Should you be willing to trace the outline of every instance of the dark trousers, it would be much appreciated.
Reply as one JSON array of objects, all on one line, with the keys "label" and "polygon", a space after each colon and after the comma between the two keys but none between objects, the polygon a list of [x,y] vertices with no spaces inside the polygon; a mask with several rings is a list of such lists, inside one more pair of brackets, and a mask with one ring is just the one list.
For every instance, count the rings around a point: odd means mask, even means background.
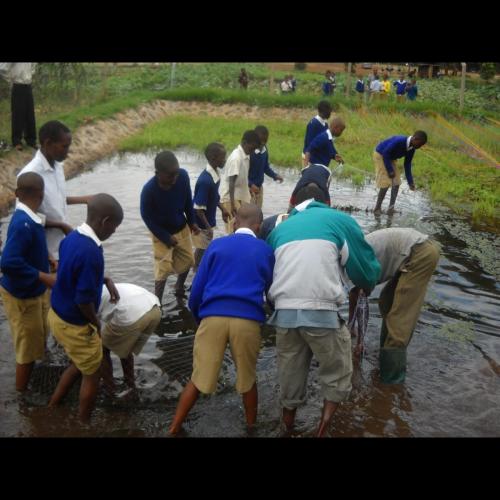
[{"label": "dark trousers", "polygon": [[36,128],[34,106],[34,101],[32,91],[32,86],[29,84],[13,84],[11,94],[12,135],[12,144],[15,146],[21,143],[23,136],[27,145],[36,145]]}]

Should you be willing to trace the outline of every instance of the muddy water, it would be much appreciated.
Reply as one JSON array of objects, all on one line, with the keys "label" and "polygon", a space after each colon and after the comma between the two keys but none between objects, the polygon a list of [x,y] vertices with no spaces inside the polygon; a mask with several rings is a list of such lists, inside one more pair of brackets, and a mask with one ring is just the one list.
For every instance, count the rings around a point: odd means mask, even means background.
[{"label": "muddy water", "polygon": [[[332,204],[352,208],[351,213],[366,233],[384,227],[413,227],[433,236],[443,246],[443,255],[428,290],[424,307],[408,352],[408,375],[404,386],[383,386],[377,378],[378,336],[381,321],[376,304],[380,286],[371,295],[366,357],[355,369],[352,395],[335,416],[331,430],[333,436],[500,436],[500,377],[496,363],[500,362],[500,296],[498,259],[499,239],[490,233],[472,232],[467,222],[458,218],[442,207],[432,206],[425,194],[402,188],[397,204],[398,214],[376,218],[364,209],[374,207],[376,188],[368,182],[362,189],[354,188],[349,181],[334,181],[331,188]],[[189,371],[189,342],[177,342],[174,349],[167,350],[172,333],[193,334],[193,324],[184,303],[176,301],[170,291],[166,291],[164,317],[158,332],[152,336],[136,362],[139,396],[131,401],[122,384],[119,398],[113,402],[100,399],[91,425],[82,426],[75,421],[75,402],[71,400],[54,411],[46,409],[47,395],[38,393],[19,398],[14,389],[14,353],[4,312],[0,305],[0,436],[164,436],[184,379],[175,380],[175,370],[184,375]],[[125,209],[125,220],[113,237],[104,244],[107,272],[118,282],[132,282],[152,290],[153,276],[150,238],[139,214],[139,192],[152,173],[153,154],[128,154],[110,158],[96,164],[93,170],[69,181],[67,194],[74,195],[106,191],[117,197]],[[201,397],[185,426],[190,436],[245,436],[240,398],[233,388],[235,373],[231,362],[226,362],[217,394],[210,397]],[[258,437],[277,436],[279,432],[279,387],[277,383],[273,329],[265,328],[258,366],[258,385],[260,401]],[[280,173],[287,180],[281,185],[266,180],[264,210],[265,217],[284,210],[299,173],[283,168]],[[307,406],[298,410],[297,423],[302,435],[307,436],[313,432],[321,407],[316,366],[313,362],[309,380]],[[202,157],[181,150],[178,155],[181,164],[190,173],[192,185],[205,165]],[[79,224],[85,217],[85,207],[71,206],[69,212],[72,224]],[[3,241],[9,217],[1,219]],[[115,376],[121,381],[121,369],[115,358]],[[223,226],[220,220],[216,236],[221,236]]]}]

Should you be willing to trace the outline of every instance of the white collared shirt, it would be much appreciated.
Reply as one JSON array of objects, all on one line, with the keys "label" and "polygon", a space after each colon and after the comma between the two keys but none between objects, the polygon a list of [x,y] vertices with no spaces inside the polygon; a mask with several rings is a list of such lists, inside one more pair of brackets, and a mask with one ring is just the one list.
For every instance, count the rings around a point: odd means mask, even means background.
[{"label": "white collared shirt", "polygon": [[[22,174],[29,172],[34,172],[40,175],[44,180],[44,198],[39,210],[49,220],[60,222],[67,222],[66,184],[64,172],[63,163],[58,162],[54,162],[54,168],[51,167],[41,150],[38,150],[32,160],[19,172],[18,177]],[[58,253],[59,245],[65,235],[62,230],[55,228],[46,228],[46,237],[49,254],[58,260]]]},{"label": "white collared shirt", "polygon": [[410,146],[410,142],[412,138],[412,136],[409,136],[407,139],[407,145],[406,143],[407,149],[408,152],[410,150],[413,149],[413,146]]},{"label": "white collared shirt", "polygon": [[248,203],[252,200],[248,186],[249,155],[246,155],[241,145],[239,145],[231,154],[227,160],[225,165],[223,174],[221,178],[220,191],[220,202],[225,203],[230,202],[229,189],[229,177],[233,176],[237,176],[235,184],[234,195],[234,201],[238,200],[241,202]]},{"label": "white collared shirt", "polygon": [[306,209],[308,205],[314,201],[316,200],[313,198],[312,198],[302,202],[294,207],[295,209],[296,210],[300,212]]},{"label": "white collared shirt", "polygon": [[136,322],[156,305],[160,307],[160,302],[155,295],[143,288],[133,284],[125,283],[115,284],[121,299],[116,303],[110,303],[110,294],[106,287],[103,287],[102,298],[98,314],[104,323],[109,323],[115,327],[126,327]]},{"label": "white collared shirt", "polygon": [[332,142],[334,142],[336,138],[336,137],[333,136],[330,130],[331,129],[327,129],[326,131],[329,138]]},{"label": "white collared shirt", "polygon": [[327,120],[323,119],[320,115],[316,115],[314,118],[320,122],[323,126],[327,125]]},{"label": "white collared shirt", "polygon": [[32,84],[32,77],[35,72],[36,63],[0,63],[0,76],[2,76],[11,84]]},{"label": "white collared shirt", "polygon": [[45,221],[44,220],[40,215],[41,214],[37,214],[31,210],[28,206],[23,203],[17,200],[16,209],[24,211],[35,223],[42,225],[44,225]]},{"label": "white collared shirt", "polygon": [[79,233],[86,236],[90,238],[95,242],[97,246],[101,246],[102,244],[101,240],[99,239],[94,231],[87,223],[84,223],[79,226],[76,229]]},{"label": "white collared shirt", "polygon": [[244,228],[240,228],[235,231],[235,234],[245,234],[250,235],[256,238],[256,236],[254,232],[251,229],[243,227]]}]

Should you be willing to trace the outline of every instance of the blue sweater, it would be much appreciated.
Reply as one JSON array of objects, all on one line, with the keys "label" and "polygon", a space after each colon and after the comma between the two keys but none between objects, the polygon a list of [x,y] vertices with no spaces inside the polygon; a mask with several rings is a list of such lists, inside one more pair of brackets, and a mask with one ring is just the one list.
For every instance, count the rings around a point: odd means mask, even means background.
[{"label": "blue sweater", "polygon": [[148,229],[161,241],[166,244],[170,244],[171,235],[185,228],[186,222],[190,225],[194,223],[194,215],[192,197],[189,176],[185,169],[181,169],[176,182],[169,190],[164,190],[159,187],[156,176],[152,177],[144,186],[141,193],[140,207],[141,215]]},{"label": "blue sweater", "polygon": [[327,199],[326,204],[330,205],[331,201],[330,199],[328,182],[331,174],[328,168],[318,165],[313,164],[303,170],[301,176],[294,189],[292,195],[290,202],[292,205],[296,205],[295,197],[300,189],[311,183],[315,183],[324,193]]},{"label": "blue sweater", "polygon": [[326,130],[315,137],[306,150],[306,152],[310,152],[310,163],[315,164],[320,164],[324,165],[328,167],[330,162],[335,156],[337,153],[332,140],[331,141]]},{"label": "blue sweater", "polygon": [[376,148],[376,151],[383,156],[384,164],[389,174],[393,172],[392,161],[404,157],[404,166],[406,178],[409,185],[413,185],[413,179],[411,170],[413,157],[415,153],[415,149],[413,148],[409,151],[407,151],[407,136],[393,136],[379,143]]},{"label": "blue sweater", "polygon": [[243,318],[264,323],[265,315],[263,307],[264,301],[263,295],[271,286],[275,258],[272,249],[263,241],[247,234],[238,233],[220,238],[213,241],[205,252],[198,270],[193,281],[189,302],[189,307],[198,322],[205,317],[214,316],[225,316]]},{"label": "blue sweater", "polygon": [[315,118],[311,119],[306,128],[306,131],[304,143],[303,153],[305,153],[309,145],[316,136],[321,133],[328,129],[328,124],[323,125],[320,121]]},{"label": "blue sweater", "polygon": [[[195,187],[193,203],[199,206],[206,206],[205,215],[211,227],[216,227],[216,210],[220,200],[219,191],[218,192],[220,181],[215,183],[212,177],[208,171],[204,170],[198,178]],[[206,229],[204,223],[195,212],[195,221],[198,226],[203,229]]]},{"label": "blue sweater", "polygon": [[270,177],[275,180],[277,175],[271,168],[269,162],[269,157],[267,148],[263,148],[265,149],[261,151],[256,150],[250,154],[248,178],[248,185],[250,186],[253,184],[260,188],[264,181],[264,173]]},{"label": "blue sweater", "polygon": [[100,304],[104,279],[104,260],[102,246],[97,246],[92,239],[74,230],[61,242],[59,250],[59,263],[56,282],[51,295],[51,305],[55,312],[66,322],[77,325],[84,325],[89,322],[79,309],[78,304],[87,304],[94,303],[96,314]]},{"label": "blue sweater", "polygon": [[396,86],[396,94],[399,95],[404,95],[407,84],[406,80],[402,82],[398,81],[394,81],[393,85]]},{"label": "blue sweater", "polygon": [[48,253],[44,229],[43,225],[35,223],[27,213],[21,210],[15,210],[9,225],[7,233],[7,240],[1,257],[0,266],[3,274],[0,283],[10,294],[19,299],[24,299],[36,297],[44,293],[47,287],[39,280],[39,271],[49,273]]},{"label": "blue sweater", "polygon": [[365,89],[365,86],[363,81],[362,80],[358,80],[356,84],[355,90],[360,93],[363,93]]}]

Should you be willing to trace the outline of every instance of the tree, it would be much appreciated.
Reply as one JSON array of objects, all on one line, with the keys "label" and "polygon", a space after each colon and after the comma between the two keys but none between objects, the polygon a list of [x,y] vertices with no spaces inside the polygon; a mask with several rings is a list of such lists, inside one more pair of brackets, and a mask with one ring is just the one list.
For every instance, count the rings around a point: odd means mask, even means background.
[{"label": "tree", "polygon": [[491,79],[495,76],[496,70],[495,63],[482,63],[481,66],[480,72],[480,76],[482,79],[487,81]]},{"label": "tree", "polygon": [[300,62],[296,62],[294,65],[296,70],[303,71],[307,68],[307,63]]}]

